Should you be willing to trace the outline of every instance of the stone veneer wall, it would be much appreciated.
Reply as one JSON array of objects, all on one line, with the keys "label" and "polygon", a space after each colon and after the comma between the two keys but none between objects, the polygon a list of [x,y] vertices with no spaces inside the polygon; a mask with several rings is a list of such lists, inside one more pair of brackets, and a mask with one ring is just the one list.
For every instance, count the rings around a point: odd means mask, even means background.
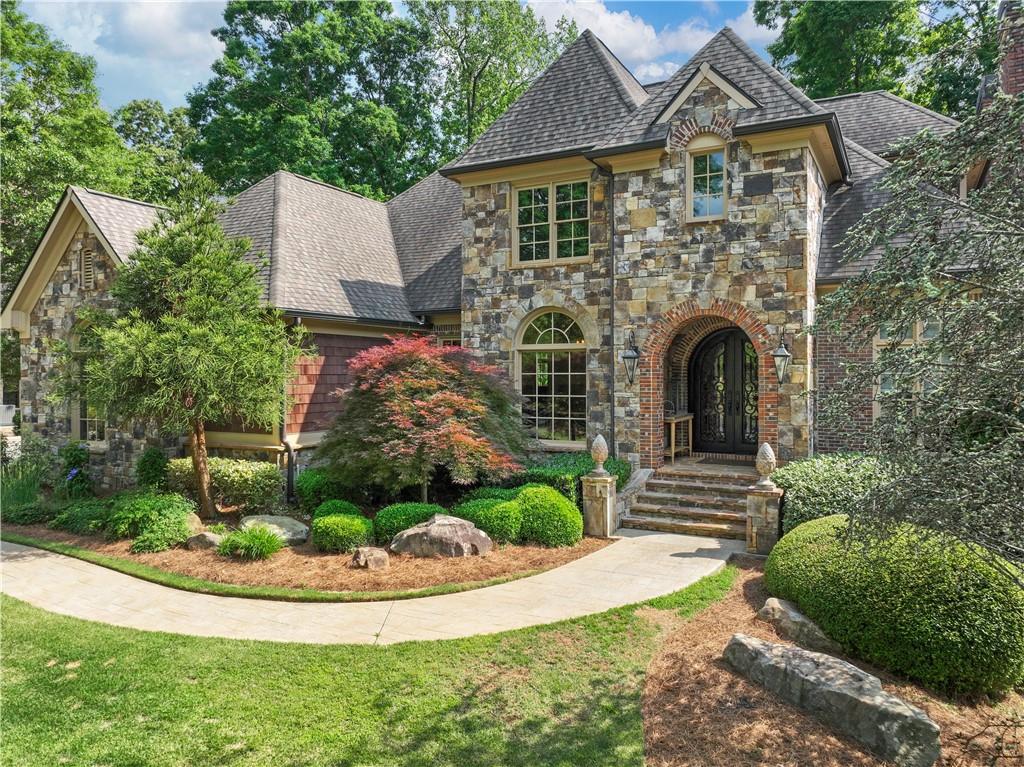
[{"label": "stone veneer wall", "polygon": [[[113,304],[108,292],[116,267],[97,239],[82,228],[76,234],[30,314],[29,337],[21,342],[21,364],[20,403],[23,433],[31,432],[58,446],[69,442],[73,435],[71,407],[66,403],[52,404],[45,399],[55,376],[55,357],[51,345],[53,339],[71,342],[79,310],[84,306],[107,308]],[[180,441],[159,436],[155,430],[138,423],[121,428],[107,426],[105,445],[93,445],[90,470],[93,479],[101,488],[116,489],[134,484],[134,469],[141,452],[150,444],[160,445],[171,454],[176,453]],[[94,251],[95,287],[87,290],[82,284],[80,258],[85,247]]]}]

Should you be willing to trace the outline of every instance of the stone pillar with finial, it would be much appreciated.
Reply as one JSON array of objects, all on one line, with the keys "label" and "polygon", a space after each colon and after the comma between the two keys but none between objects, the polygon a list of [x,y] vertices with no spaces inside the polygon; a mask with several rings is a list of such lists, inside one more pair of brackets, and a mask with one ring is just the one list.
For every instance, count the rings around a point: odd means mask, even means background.
[{"label": "stone pillar with finial", "polygon": [[617,528],[617,520],[615,514],[615,504],[616,494],[615,477],[606,470],[603,465],[609,454],[607,443],[602,435],[596,435],[591,446],[591,455],[595,463],[595,469],[582,477],[584,531],[586,535],[597,537],[611,537]]},{"label": "stone pillar with finial", "polygon": [[768,554],[777,542],[779,535],[779,517],[780,503],[783,492],[771,481],[771,475],[777,467],[777,461],[773,449],[766,441],[760,446],[756,458],[755,466],[760,477],[759,481],[747,488],[747,549],[749,553]]}]

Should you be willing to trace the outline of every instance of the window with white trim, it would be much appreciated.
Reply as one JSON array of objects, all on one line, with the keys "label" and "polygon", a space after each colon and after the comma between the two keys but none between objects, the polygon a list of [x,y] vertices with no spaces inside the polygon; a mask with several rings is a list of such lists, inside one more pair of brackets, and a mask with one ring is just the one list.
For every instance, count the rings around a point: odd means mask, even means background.
[{"label": "window with white trim", "polygon": [[587,403],[587,350],[582,330],[572,318],[558,311],[546,311],[530,321],[522,334],[518,349],[518,369],[520,389],[523,399],[522,410],[524,425],[537,439],[561,442],[586,443]]},{"label": "window with white trim", "polygon": [[688,176],[687,185],[688,197],[687,220],[692,221],[706,221],[720,219],[725,217],[727,203],[725,159],[725,146],[717,148],[688,153]]},{"label": "window with white trim", "polygon": [[79,388],[78,400],[76,404],[77,416],[77,438],[90,442],[103,442],[106,437],[105,433],[106,421],[105,413],[94,403],[89,402],[85,393],[84,380]]},{"label": "window with white trim", "polygon": [[572,259],[584,259],[590,256],[589,223],[589,181],[581,180],[515,188],[515,244],[516,262],[522,264],[550,263]]},{"label": "window with white trim", "polygon": [[[901,348],[927,342],[937,337],[941,329],[941,324],[936,320],[916,322],[911,333],[903,332],[897,333],[886,327],[880,328],[874,339],[874,357],[876,361],[883,350],[895,344]],[[892,398],[898,389],[896,376],[890,372],[879,376],[875,384],[874,415],[876,419],[880,414],[884,400]],[[933,390],[934,384],[926,377],[914,379],[911,388],[911,396],[919,393]],[[941,356],[940,363],[948,362],[945,354]]]}]

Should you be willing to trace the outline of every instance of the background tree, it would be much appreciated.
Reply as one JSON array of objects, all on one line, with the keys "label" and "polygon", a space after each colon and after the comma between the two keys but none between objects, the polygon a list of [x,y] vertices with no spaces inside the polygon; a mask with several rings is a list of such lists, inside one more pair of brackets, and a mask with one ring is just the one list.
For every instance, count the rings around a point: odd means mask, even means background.
[{"label": "background tree", "polygon": [[854,92],[883,89],[902,95],[909,66],[917,54],[917,45],[922,28],[916,0],[891,0],[887,2],[848,0],[841,2],[803,2],[799,0],[755,0],[754,17],[758,24],[774,29],[781,26],[780,37],[767,47],[774,64],[787,74],[794,84],[814,99]]},{"label": "background tree", "polygon": [[213,64],[214,78],[188,95],[191,120],[200,133],[191,153],[208,175],[233,193],[280,169],[288,169],[345,188],[386,199],[436,168],[437,144],[431,113],[433,101],[428,83],[431,66],[422,32],[410,22],[394,16],[389,2],[305,2],[233,0],[224,11],[225,25],[213,32],[225,45],[223,57]]},{"label": "background tree", "polygon": [[195,131],[188,122],[187,110],[182,106],[166,110],[159,101],[148,99],[132,100],[116,110],[112,116],[115,130],[131,151],[132,196],[147,202],[166,203],[176,194],[178,177],[189,146],[195,139]]},{"label": "background tree", "polygon": [[[817,322],[856,346],[868,343],[883,328],[893,340],[871,364],[850,366],[842,382],[823,402],[825,418],[840,427],[875,384],[885,383],[877,399],[881,411],[872,428],[870,446],[894,477],[874,491],[853,522],[877,527],[905,521],[975,543],[1011,561],[1024,565],[1024,257],[1024,153],[1020,152],[1024,122],[1024,98],[999,95],[991,107],[941,138],[925,133],[905,143],[883,182],[891,198],[856,224],[844,244],[847,260],[876,255],[877,263],[822,301]],[[978,162],[988,162],[984,185],[962,197],[959,182]]]},{"label": "background tree", "polygon": [[456,484],[470,484],[482,477],[503,478],[519,468],[514,457],[522,454],[527,439],[510,389],[497,368],[481,365],[462,347],[440,347],[432,337],[396,337],[391,343],[366,349],[348,363],[355,380],[350,389],[341,392],[340,413],[318,449],[318,455],[326,460],[343,483],[358,487],[374,484],[397,489],[419,485],[425,503],[429,484],[438,469],[444,467]]},{"label": "background tree", "polygon": [[301,354],[302,328],[290,332],[278,312],[263,305],[256,267],[242,259],[249,247],[248,240],[227,238],[216,219],[222,207],[213,200],[217,188],[196,173],[182,180],[179,196],[151,229],[142,232],[130,263],[121,268],[111,288],[116,310],[107,315],[96,311],[83,313],[84,375],[78,375],[78,360],[65,349],[61,353],[61,386],[56,387],[55,398],[66,398],[75,392],[82,379],[86,397],[101,406],[115,423],[135,419],[155,421],[170,434],[190,433],[201,508],[206,516],[213,514],[204,424],[237,419],[247,425],[268,429],[276,425],[282,412],[284,391]]},{"label": "background tree", "polygon": [[575,24],[563,17],[550,32],[529,6],[514,0],[470,0],[455,2],[440,0],[415,0],[408,5],[410,14],[422,28],[428,31],[431,49],[442,65],[438,70],[440,101],[439,117],[445,141],[446,159],[458,155],[470,144],[525,91],[530,84],[579,34]]}]

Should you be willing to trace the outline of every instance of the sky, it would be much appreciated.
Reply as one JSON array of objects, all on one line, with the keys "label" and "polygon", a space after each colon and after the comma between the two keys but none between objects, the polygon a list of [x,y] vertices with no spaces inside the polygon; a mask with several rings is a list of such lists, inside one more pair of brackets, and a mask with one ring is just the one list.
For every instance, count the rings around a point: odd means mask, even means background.
[{"label": "sky", "polygon": [[[22,7],[31,19],[42,24],[74,50],[92,56],[96,61],[102,105],[111,110],[134,98],[157,99],[169,107],[185,104],[188,92],[211,77],[210,65],[221,55],[223,46],[210,33],[221,22],[225,2],[142,0],[115,2],[55,2],[27,1]],[[775,31],[756,26],[752,16],[752,2],[704,0],[691,1],[527,0],[549,27],[563,14],[575,20],[581,31],[590,27],[643,83],[666,79],[723,26],[727,25],[764,57],[764,47],[776,37]],[[401,3],[395,3],[397,12],[402,13]]]}]

